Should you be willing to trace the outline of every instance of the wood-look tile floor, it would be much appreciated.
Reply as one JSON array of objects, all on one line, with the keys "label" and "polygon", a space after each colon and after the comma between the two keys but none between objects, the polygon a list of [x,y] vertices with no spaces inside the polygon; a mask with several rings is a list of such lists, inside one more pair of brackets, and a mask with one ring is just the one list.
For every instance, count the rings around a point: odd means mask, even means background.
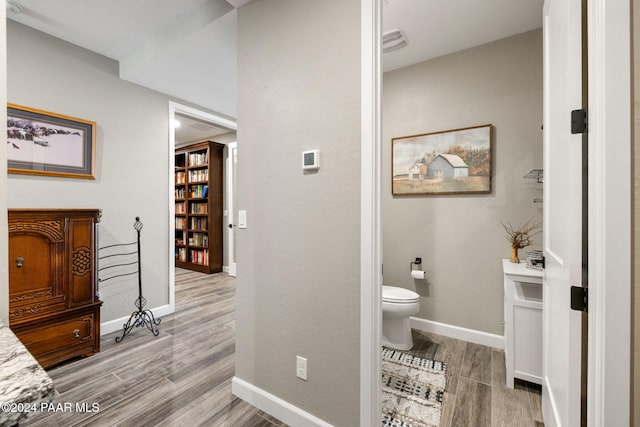
[{"label": "wood-look tile floor", "polygon": [[515,389],[507,389],[506,384],[506,374],[504,352],[493,348],[433,334],[413,330],[414,346],[410,353],[419,356],[447,363],[445,395],[443,401],[440,427],[542,427],[541,394],[539,386],[517,380]]},{"label": "wood-look tile floor", "polygon": [[[231,395],[231,379],[234,374],[235,340],[235,280],[224,273],[208,275],[176,268],[176,313],[162,318],[159,336],[155,337],[146,329],[137,328],[118,345],[113,340],[120,332],[102,336],[101,352],[93,356],[66,364],[48,371],[56,388],[56,403],[99,404],[99,412],[59,412],[36,414],[20,426],[52,427],[93,426],[170,426],[287,427],[283,423]],[[441,427],[528,426],[541,426],[540,391],[522,384],[512,391],[505,386],[504,352],[498,350],[441,336],[414,331],[415,344],[411,354],[447,362],[446,387],[442,410]]]},{"label": "wood-look tile floor", "polygon": [[101,353],[49,370],[57,391],[56,402],[69,403],[74,407],[76,403],[99,404],[99,412],[61,412],[37,414],[20,425],[65,427],[78,426],[223,426],[280,427],[285,424],[231,395],[231,379],[234,374],[235,340],[235,281],[225,273],[207,275],[176,268],[176,313],[162,318],[159,335],[155,337],[145,328],[137,328],[120,343],[116,344],[113,339],[120,333],[112,333],[101,338]]}]

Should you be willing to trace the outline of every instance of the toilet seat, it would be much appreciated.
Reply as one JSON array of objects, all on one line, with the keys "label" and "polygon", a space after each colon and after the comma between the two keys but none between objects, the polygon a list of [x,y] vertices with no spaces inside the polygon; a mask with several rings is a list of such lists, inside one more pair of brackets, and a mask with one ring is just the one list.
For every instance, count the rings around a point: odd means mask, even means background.
[{"label": "toilet seat", "polygon": [[390,286],[383,286],[382,293],[382,302],[401,304],[406,304],[418,302],[420,298],[418,294],[408,289],[398,287]]}]

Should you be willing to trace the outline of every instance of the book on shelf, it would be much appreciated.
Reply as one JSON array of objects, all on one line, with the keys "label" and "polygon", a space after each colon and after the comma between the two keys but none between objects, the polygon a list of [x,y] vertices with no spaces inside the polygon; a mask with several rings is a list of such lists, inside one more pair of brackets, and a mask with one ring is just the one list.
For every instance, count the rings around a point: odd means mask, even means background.
[{"label": "book on shelf", "polygon": [[192,214],[207,214],[208,212],[208,204],[205,202],[200,202],[198,203],[191,203],[191,207],[190,212]]},{"label": "book on shelf", "polygon": [[176,217],[175,220],[175,228],[178,229],[184,229],[187,223],[186,220],[186,218],[180,217]]},{"label": "book on shelf", "polygon": [[198,182],[207,181],[208,179],[208,169],[206,168],[204,169],[190,170],[189,173],[189,182]]},{"label": "book on shelf", "polygon": [[189,245],[194,246],[208,247],[208,235],[204,233],[197,233],[197,232],[192,234],[189,238]]},{"label": "book on shelf", "polygon": [[207,165],[207,155],[206,150],[205,152],[195,153],[190,153],[189,156],[189,165],[192,166],[198,166]]},{"label": "book on shelf", "polygon": [[190,217],[189,229],[194,230],[207,231],[207,228],[208,222],[206,217],[193,217],[191,219]]},{"label": "book on shelf", "polygon": [[179,261],[186,262],[187,260],[187,256],[186,258],[187,252],[186,248],[176,248],[176,259],[178,259]]},{"label": "book on shelf", "polygon": [[190,185],[189,193],[191,198],[202,198],[207,197],[204,195],[207,187],[207,186],[203,184],[192,184],[194,185]]},{"label": "book on shelf", "polygon": [[189,251],[189,258],[190,262],[197,264],[208,266],[209,264],[209,253],[207,249],[193,249]]},{"label": "book on shelf", "polygon": [[203,192],[201,197],[206,198],[208,195],[208,185],[204,185]]}]

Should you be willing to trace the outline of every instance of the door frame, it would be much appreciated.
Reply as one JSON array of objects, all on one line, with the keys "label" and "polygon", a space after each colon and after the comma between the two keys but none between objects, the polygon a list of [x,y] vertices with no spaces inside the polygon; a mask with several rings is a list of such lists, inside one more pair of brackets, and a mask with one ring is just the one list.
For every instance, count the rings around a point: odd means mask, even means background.
[{"label": "door frame", "polygon": [[217,114],[211,113],[172,101],[168,102],[168,131],[169,135],[168,152],[168,184],[169,189],[168,194],[169,203],[168,230],[169,240],[167,256],[169,261],[169,313],[175,312],[175,249],[174,245],[175,235],[175,206],[174,202],[175,190],[175,162],[174,158],[175,154],[175,136],[173,122],[176,113],[189,116],[193,118],[203,120],[232,130],[237,132],[237,124],[236,120],[227,118]]},{"label": "door frame", "polygon": [[361,258],[360,281],[361,296],[360,301],[360,427],[379,425],[381,405],[381,333],[382,317],[381,294],[382,279],[381,274],[381,211],[380,207],[381,187],[381,154],[380,150],[381,134],[381,111],[380,102],[382,78],[381,67],[382,48],[381,44],[382,26],[382,0],[361,0],[361,207],[360,252]]},{"label": "door frame", "polygon": [[227,143],[226,177],[227,205],[226,213],[227,211],[227,249],[228,275],[235,277],[236,275],[236,260],[234,255],[235,245],[233,222],[235,218],[233,209],[236,196],[233,191],[235,183],[234,176],[234,172],[236,167],[236,163],[233,157],[232,150],[237,148],[237,141]]},{"label": "door frame", "polygon": [[587,416],[589,425],[630,425],[631,304],[632,207],[631,104],[631,19],[630,2],[607,2],[603,0],[588,0],[589,88],[589,183],[588,197],[589,221],[589,292],[588,405]]}]

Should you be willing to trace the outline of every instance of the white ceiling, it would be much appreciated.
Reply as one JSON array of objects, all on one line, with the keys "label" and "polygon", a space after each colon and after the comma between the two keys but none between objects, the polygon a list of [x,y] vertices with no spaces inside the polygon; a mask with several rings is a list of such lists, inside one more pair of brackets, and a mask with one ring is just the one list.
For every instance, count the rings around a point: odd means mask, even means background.
[{"label": "white ceiling", "polygon": [[[237,8],[252,0],[7,0],[7,17],[46,33],[113,59],[120,63],[120,78],[133,82],[230,117],[236,117],[237,67]],[[542,26],[542,0],[384,0],[384,19],[383,30],[401,29],[409,40],[409,46],[383,56],[383,69],[387,71],[537,28]],[[9,7],[12,1],[22,9],[21,13],[12,13]]]},{"label": "white ceiling", "polygon": [[233,131],[228,129],[216,126],[208,122],[177,113],[174,118],[179,121],[180,125],[174,128],[175,142],[177,146],[184,145],[190,143],[204,141],[219,135],[228,133]]},{"label": "white ceiling", "polygon": [[389,71],[465,49],[542,27],[542,14],[543,0],[383,0],[383,32],[398,29],[404,32],[408,41],[408,46],[383,55],[383,70]]},{"label": "white ceiling", "polygon": [[[7,0],[7,17],[16,21],[74,44],[119,61],[121,78],[232,117],[236,117],[236,47],[237,19],[236,8],[251,0],[24,0]],[[16,14],[9,9],[9,2],[15,3],[23,10]]]}]

